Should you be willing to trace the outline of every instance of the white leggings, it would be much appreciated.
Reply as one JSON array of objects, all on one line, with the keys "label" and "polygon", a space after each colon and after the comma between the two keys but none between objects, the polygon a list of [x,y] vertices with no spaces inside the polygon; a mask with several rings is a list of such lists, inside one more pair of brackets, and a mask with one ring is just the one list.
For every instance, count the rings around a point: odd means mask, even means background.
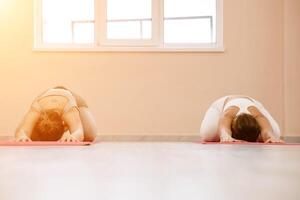
[{"label": "white leggings", "polygon": [[[200,131],[200,136],[202,141],[212,142],[216,142],[220,140],[218,132],[218,129],[220,117],[223,111],[223,107],[225,102],[225,100],[229,97],[227,96],[220,98],[213,102],[206,112],[201,124]],[[278,124],[273,118],[270,114],[263,106],[261,103],[251,98],[249,99],[252,99],[256,106],[259,111],[268,119],[271,126],[275,137],[280,138],[280,129]]]}]

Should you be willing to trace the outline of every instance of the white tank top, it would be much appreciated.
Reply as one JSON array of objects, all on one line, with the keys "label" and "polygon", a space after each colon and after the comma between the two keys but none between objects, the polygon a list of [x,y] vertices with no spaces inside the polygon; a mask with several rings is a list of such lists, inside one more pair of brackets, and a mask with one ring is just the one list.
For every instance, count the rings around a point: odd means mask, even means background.
[{"label": "white tank top", "polygon": [[[220,114],[231,106],[234,106],[239,107],[240,110],[239,110],[238,114],[243,113],[248,113],[249,115],[248,107],[253,106],[254,106],[267,118],[271,125],[273,130],[274,134],[279,138],[281,134],[279,125],[276,121],[271,115],[260,102],[250,97],[245,96],[243,97],[239,97],[233,98],[231,97],[237,96],[235,95],[233,96],[225,96],[215,101],[212,105],[213,108],[216,109],[219,114],[220,112]],[[231,98],[233,99],[227,101],[228,98]]]},{"label": "white tank top", "polygon": [[234,106],[238,107],[239,109],[238,113],[235,115],[239,115],[243,113],[250,114],[251,114],[248,109],[248,107],[252,106],[257,107],[255,103],[251,100],[247,98],[236,98],[234,99],[233,99],[227,102],[225,106],[224,107],[223,111],[224,111],[229,108],[229,107]]}]

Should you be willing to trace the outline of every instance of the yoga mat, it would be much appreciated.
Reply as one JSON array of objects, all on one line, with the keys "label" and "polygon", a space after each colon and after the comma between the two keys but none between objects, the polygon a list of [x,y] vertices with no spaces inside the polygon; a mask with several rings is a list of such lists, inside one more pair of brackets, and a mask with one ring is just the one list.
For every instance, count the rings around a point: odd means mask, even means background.
[{"label": "yoga mat", "polygon": [[269,145],[286,146],[300,146],[300,143],[270,143],[254,142],[200,142],[198,143],[212,145],[223,144],[221,145],[226,144],[228,144],[233,145],[231,144],[240,145]]},{"label": "yoga mat", "polygon": [[37,141],[25,142],[7,141],[0,141],[0,146],[83,146],[90,145],[93,143],[91,142],[66,142],[48,141]]}]

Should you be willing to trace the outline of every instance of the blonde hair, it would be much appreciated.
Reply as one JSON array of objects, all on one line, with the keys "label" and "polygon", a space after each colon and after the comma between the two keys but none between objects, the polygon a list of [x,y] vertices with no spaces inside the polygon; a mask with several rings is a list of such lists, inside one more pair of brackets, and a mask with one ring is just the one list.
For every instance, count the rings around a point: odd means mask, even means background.
[{"label": "blonde hair", "polygon": [[33,140],[52,141],[56,141],[60,139],[63,134],[65,130],[65,126],[63,121],[61,112],[59,110],[55,109],[49,109],[51,110],[46,110],[42,111],[38,120],[34,128],[32,139]]}]

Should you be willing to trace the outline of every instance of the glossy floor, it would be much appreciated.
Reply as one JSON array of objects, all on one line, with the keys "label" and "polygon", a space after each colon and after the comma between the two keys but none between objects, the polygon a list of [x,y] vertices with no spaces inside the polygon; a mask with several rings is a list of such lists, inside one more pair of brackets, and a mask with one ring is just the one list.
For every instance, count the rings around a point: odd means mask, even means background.
[{"label": "glossy floor", "polygon": [[49,200],[70,199],[75,200],[79,199],[96,200],[197,200],[201,199],[236,200],[246,199],[265,200],[269,199],[274,200],[280,199],[295,200],[300,199],[300,146],[209,145],[190,143],[149,143],[143,142],[137,143],[115,143],[107,142],[84,147],[0,147],[0,200]]}]

